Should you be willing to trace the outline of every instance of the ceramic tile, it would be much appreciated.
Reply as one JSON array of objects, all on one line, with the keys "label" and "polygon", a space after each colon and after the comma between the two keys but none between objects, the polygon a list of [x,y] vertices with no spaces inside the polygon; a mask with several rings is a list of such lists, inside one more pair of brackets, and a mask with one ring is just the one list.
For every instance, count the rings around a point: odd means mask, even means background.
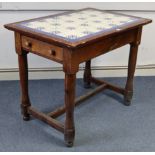
[{"label": "ceramic tile", "polygon": [[124,25],[134,22],[137,18],[130,17],[128,16],[110,13],[92,9],[86,9],[88,10],[84,10],[64,15],[60,15],[52,17],[47,17],[33,21],[25,22],[19,24],[19,26],[21,26],[32,30],[35,31],[49,35],[62,38],[69,41],[75,41],[95,35],[101,32],[103,32],[109,30],[113,28],[117,28]]}]

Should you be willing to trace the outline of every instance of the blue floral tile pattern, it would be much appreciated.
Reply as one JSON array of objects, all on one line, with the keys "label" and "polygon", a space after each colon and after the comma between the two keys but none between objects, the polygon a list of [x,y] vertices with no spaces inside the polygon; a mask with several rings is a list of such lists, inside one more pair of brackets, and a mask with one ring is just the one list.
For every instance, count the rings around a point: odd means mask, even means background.
[{"label": "blue floral tile pattern", "polygon": [[40,19],[32,21],[19,23],[18,27],[19,26],[21,26],[32,30],[37,32],[42,33],[60,38],[62,38],[68,41],[74,41],[72,42],[79,40],[92,36],[111,29],[114,28],[118,28],[121,26],[132,23],[133,22],[139,18],[135,18],[123,15],[115,14],[98,10],[92,9],[86,9],[88,10],[83,10],[81,11],[68,14],[55,16],[53,17],[47,17]]}]

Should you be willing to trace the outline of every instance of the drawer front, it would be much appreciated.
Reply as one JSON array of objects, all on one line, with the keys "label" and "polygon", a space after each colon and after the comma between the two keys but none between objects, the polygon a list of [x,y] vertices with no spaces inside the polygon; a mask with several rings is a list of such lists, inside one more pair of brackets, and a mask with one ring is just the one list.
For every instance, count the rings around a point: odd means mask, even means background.
[{"label": "drawer front", "polygon": [[58,47],[44,42],[31,38],[23,36],[22,37],[22,48],[36,54],[47,58],[50,59],[54,60],[58,62],[62,62],[63,60],[63,48]]}]

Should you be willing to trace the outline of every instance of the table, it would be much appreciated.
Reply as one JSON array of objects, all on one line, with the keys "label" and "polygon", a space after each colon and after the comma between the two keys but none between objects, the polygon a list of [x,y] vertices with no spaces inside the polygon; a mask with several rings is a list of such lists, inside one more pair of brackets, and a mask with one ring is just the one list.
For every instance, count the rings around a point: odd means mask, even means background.
[{"label": "table", "polygon": [[[64,134],[65,142],[67,146],[73,146],[74,136],[75,136],[74,113],[74,107],[79,104],[87,98],[105,89],[109,89],[115,92],[122,94],[124,97],[124,105],[130,105],[133,94],[133,81],[136,63],[138,49],[141,39],[142,29],[143,25],[153,22],[149,19],[148,19],[116,13],[108,11],[104,11],[92,8],[86,8],[80,10],[72,11],[54,15],[13,23],[5,25],[5,28],[15,31],[15,41],[16,53],[18,54],[19,68],[21,91],[21,106],[23,118],[25,121],[29,120],[31,115],[43,121]],[[57,62],[63,65],[63,70],[65,74],[65,105],[47,114],[39,111],[31,106],[28,89],[28,72],[27,55],[29,52]],[[125,88],[121,88],[104,81],[94,78],[91,73],[91,59],[106,53],[110,51],[125,45],[130,43],[130,51],[128,65],[128,71],[127,80]],[[85,95],[75,99],[75,94],[76,74],[79,69],[79,64],[85,61],[84,78],[84,88],[90,88],[92,83],[99,85],[94,90],[89,92]],[[56,118],[65,112],[65,123],[60,123]]]}]

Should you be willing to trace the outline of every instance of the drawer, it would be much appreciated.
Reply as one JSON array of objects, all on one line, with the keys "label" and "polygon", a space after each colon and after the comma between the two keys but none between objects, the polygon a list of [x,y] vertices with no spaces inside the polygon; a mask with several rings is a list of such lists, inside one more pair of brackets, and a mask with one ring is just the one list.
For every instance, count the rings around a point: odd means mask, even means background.
[{"label": "drawer", "polygon": [[61,48],[57,46],[52,45],[38,40],[28,37],[24,36],[22,36],[22,48],[26,50],[36,54],[44,57],[50,59],[54,60],[58,62],[62,62],[63,60],[63,48]]}]

